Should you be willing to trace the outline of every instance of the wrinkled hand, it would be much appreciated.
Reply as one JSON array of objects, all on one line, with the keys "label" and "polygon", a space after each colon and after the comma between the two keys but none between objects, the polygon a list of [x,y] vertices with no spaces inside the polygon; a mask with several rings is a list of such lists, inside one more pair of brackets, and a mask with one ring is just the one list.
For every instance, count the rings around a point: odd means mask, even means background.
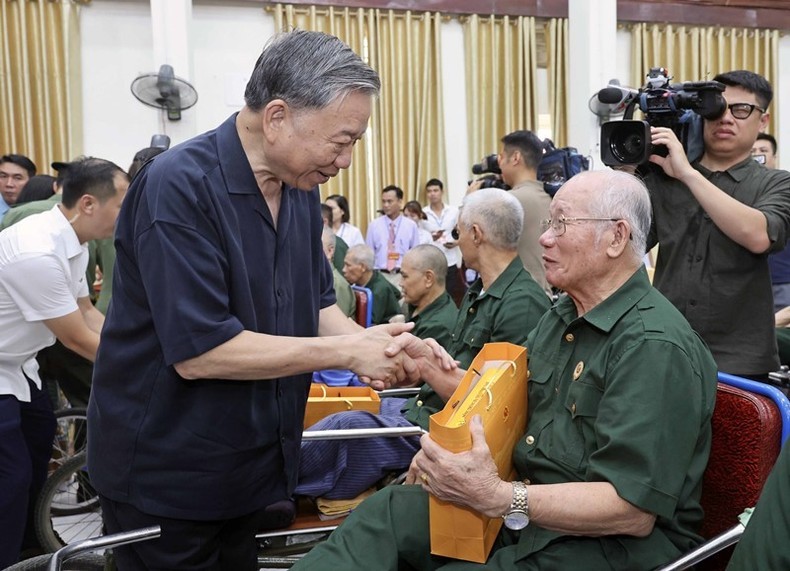
[{"label": "wrinkled hand", "polygon": [[458,364],[447,351],[432,338],[421,339],[409,334],[402,334],[392,340],[392,344],[384,352],[389,355],[394,355],[401,351],[405,352],[415,361],[422,360],[432,362],[444,371],[451,371],[457,369]]},{"label": "wrinkled hand", "polygon": [[671,129],[663,127],[651,127],[651,143],[653,146],[658,145],[665,145],[669,152],[665,158],[658,155],[651,155],[649,159],[651,163],[658,164],[668,176],[678,179],[682,179],[686,175],[693,171],[682,145],[675,134]]},{"label": "wrinkled hand", "polygon": [[481,418],[476,414],[469,424],[473,447],[468,451],[457,453],[449,452],[433,441],[428,433],[421,438],[421,451],[414,457],[406,477],[406,484],[419,484],[425,490],[441,500],[468,507],[493,517],[501,515],[503,507],[495,502],[497,489],[510,484],[501,480],[486,441]]},{"label": "wrinkled hand", "polygon": [[405,334],[413,328],[414,323],[394,323],[368,328],[352,336],[348,349],[351,361],[349,368],[357,374],[363,381],[371,384],[377,382],[384,386],[397,386],[403,384],[416,382],[419,378],[419,370],[417,365],[411,357],[404,351],[392,351],[393,336]]}]

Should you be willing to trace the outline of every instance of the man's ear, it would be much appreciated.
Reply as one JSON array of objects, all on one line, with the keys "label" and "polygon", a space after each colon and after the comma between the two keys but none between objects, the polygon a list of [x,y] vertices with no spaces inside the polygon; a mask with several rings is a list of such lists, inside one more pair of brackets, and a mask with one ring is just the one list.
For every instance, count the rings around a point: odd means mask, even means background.
[{"label": "man's ear", "polygon": [[88,215],[92,215],[94,211],[98,205],[98,201],[95,196],[88,194],[83,194],[79,199],[77,204],[79,212]]},{"label": "man's ear", "polygon": [[615,224],[615,228],[612,239],[607,248],[607,253],[610,257],[615,258],[620,257],[629,245],[631,238],[631,229],[629,223],[624,220],[618,220]]},{"label": "man's ear", "polygon": [[264,108],[262,114],[262,126],[265,139],[270,142],[273,141],[282,130],[284,125],[289,118],[291,111],[286,102],[281,99],[276,99],[269,102]]},{"label": "man's ear", "polygon": [[426,286],[426,289],[431,289],[436,282],[436,276],[433,270],[428,269],[424,273],[424,278]]}]

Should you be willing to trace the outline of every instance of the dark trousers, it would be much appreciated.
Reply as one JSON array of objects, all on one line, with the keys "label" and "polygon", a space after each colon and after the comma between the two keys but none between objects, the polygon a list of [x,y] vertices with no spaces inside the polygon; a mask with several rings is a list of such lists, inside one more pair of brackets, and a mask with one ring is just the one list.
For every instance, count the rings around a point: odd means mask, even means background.
[{"label": "dark trousers", "polygon": [[70,404],[74,407],[87,407],[90,393],[93,369],[93,363],[64,346],[60,341],[56,341],[54,344],[39,351],[36,357],[40,367],[39,376],[49,382],[57,382]]},{"label": "dark trousers", "polygon": [[264,523],[266,513],[262,510],[235,519],[212,521],[196,521],[166,518],[143,513],[128,503],[116,502],[101,496],[102,514],[107,534],[133,530],[156,525],[161,527],[161,537],[113,549],[118,571],[175,570],[214,571],[257,571],[257,545],[254,536]]},{"label": "dark trousers", "polygon": [[32,381],[28,381],[31,392],[31,402],[22,402],[12,395],[0,395],[0,534],[0,570],[16,563],[22,548],[36,545],[32,516],[36,500],[46,478],[55,434],[55,421],[50,401],[45,392],[38,389]]}]

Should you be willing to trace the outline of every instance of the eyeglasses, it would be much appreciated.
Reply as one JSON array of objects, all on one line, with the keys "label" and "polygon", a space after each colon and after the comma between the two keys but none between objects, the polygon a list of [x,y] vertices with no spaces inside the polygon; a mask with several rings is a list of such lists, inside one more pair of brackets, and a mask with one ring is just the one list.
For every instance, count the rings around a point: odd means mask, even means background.
[{"label": "eyeglasses", "polygon": [[748,103],[734,103],[727,106],[733,117],[737,119],[744,120],[748,118],[756,108],[761,113],[765,113],[766,110],[757,105]]},{"label": "eyeglasses", "polygon": [[619,218],[608,218],[576,217],[566,218],[563,216],[551,219],[545,219],[541,221],[541,228],[543,232],[551,228],[555,236],[562,236],[566,231],[566,225],[570,223],[575,223],[591,221],[596,221],[600,222],[605,221],[612,222],[620,220]]}]

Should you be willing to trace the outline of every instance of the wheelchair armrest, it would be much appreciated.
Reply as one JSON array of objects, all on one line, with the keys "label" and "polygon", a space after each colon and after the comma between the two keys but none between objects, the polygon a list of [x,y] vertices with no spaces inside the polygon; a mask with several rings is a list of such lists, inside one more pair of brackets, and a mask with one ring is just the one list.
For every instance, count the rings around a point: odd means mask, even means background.
[{"label": "wheelchair armrest", "polygon": [[394,397],[398,397],[400,398],[414,396],[419,393],[419,387],[411,387],[409,388],[385,389],[386,390],[376,391],[380,398]]},{"label": "wheelchair armrest", "polygon": [[150,539],[157,538],[161,535],[161,529],[159,525],[155,526],[124,532],[89,539],[67,545],[55,552],[50,559],[47,569],[49,571],[59,571],[63,562],[74,556],[79,554],[104,548],[121,546]]},{"label": "wheelchair armrest", "polygon": [[738,542],[745,529],[744,525],[740,523],[728,530],[716,536],[705,542],[690,552],[671,563],[656,570],[657,571],[679,571],[687,569],[715,554],[729,546]]},{"label": "wheelchair armrest", "polygon": [[316,430],[307,430],[302,433],[302,441],[313,440],[341,440],[355,438],[389,437],[420,436],[427,432],[418,426],[412,426],[410,427],[390,427],[359,429]]}]

